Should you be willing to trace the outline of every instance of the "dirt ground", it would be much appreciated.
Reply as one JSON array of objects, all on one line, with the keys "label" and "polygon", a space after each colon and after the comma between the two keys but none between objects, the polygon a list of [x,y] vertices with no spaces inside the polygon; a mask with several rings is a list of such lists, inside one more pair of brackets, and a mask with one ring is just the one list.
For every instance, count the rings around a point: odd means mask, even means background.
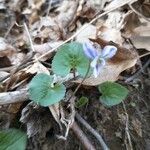
[{"label": "dirt ground", "polygon": [[[149,67],[145,72],[145,73],[141,75],[131,84],[133,85],[125,84],[130,91],[128,98],[124,102],[125,109],[122,104],[109,108],[107,108],[100,104],[99,99],[98,101],[99,93],[96,88],[82,88],[77,94],[77,96],[85,96],[89,98],[89,103],[81,109],[78,109],[78,111],[83,118],[95,129],[100,133],[107,144],[111,150],[122,150],[130,148],[126,131],[130,134],[132,146],[134,150],[149,150],[150,148],[150,94],[149,92],[150,88]],[[71,130],[66,141],[59,140],[54,136],[57,131],[57,125],[55,121],[50,130],[47,132],[46,137],[41,140],[36,137],[29,140],[28,146],[27,150],[46,150],[50,149],[55,150],[61,149],[62,150],[75,150],[84,149],[81,143],[77,139],[73,132]],[[93,136],[81,125],[81,127],[84,132],[92,142],[92,143],[96,148],[96,150],[101,150],[101,146]],[[128,132],[126,128],[127,119],[126,112],[128,116],[128,122],[127,126]]]}]

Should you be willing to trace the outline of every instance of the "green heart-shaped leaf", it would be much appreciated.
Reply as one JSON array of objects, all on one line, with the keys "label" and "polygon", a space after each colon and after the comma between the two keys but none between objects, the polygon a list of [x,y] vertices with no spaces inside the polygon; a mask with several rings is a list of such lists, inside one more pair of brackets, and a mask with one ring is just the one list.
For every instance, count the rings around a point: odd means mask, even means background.
[{"label": "green heart-shaped leaf", "polygon": [[43,73],[39,73],[41,74],[36,75],[31,81],[29,85],[29,98],[39,104],[43,106],[48,106],[58,102],[64,97],[65,93],[66,90],[64,85],[62,84],[55,84],[54,87],[51,87],[52,81],[53,81],[53,77]]},{"label": "green heart-shaped leaf", "polygon": [[53,72],[57,75],[64,76],[68,75],[70,73],[71,69],[75,69],[82,77],[84,77],[88,69],[89,65],[89,61],[87,57],[85,55],[83,51],[82,44],[77,42],[71,42],[73,43],[69,43],[65,44],[61,47],[60,48],[54,57],[52,63],[52,68]]},{"label": "green heart-shaped leaf", "polygon": [[105,82],[99,85],[99,87],[98,87],[100,92],[102,93],[102,96],[100,96],[100,100],[103,104],[107,106],[111,106],[116,105],[120,103],[125,99],[128,94],[128,90],[124,87],[121,85],[117,83],[106,81],[108,82]]},{"label": "green heart-shaped leaf", "polygon": [[27,138],[26,134],[20,131],[21,130],[13,129],[7,129],[9,130],[4,130],[0,131],[0,150],[25,150],[26,146]]}]

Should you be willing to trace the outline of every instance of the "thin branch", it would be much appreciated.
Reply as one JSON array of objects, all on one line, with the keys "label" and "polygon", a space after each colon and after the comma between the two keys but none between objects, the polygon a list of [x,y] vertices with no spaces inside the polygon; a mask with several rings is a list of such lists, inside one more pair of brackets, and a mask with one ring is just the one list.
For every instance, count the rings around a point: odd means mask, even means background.
[{"label": "thin branch", "polygon": [[134,8],[131,3],[129,4],[128,4],[131,10],[139,16],[143,18],[145,21],[150,22],[150,19],[149,19],[146,17],[141,13]]},{"label": "thin branch", "polygon": [[148,67],[150,63],[150,58],[143,66],[142,68],[133,75],[125,80],[126,84],[128,82],[130,82],[136,78],[141,74],[142,71],[143,73],[143,69],[144,70]]},{"label": "thin branch", "polygon": [[150,52],[147,52],[147,53],[140,55],[139,58],[146,57],[144,56],[150,55]]},{"label": "thin branch", "polygon": [[0,105],[4,105],[13,103],[22,102],[28,100],[28,96],[27,89],[22,89],[22,90],[10,92],[6,92],[0,93]]},{"label": "thin branch", "polygon": [[30,35],[29,30],[25,22],[24,21],[23,25],[25,29],[26,33],[27,31],[27,36],[28,36],[31,48],[33,52],[35,52],[32,40]]},{"label": "thin branch", "polygon": [[109,150],[108,146],[106,144],[100,134],[89,125],[77,112],[76,115],[77,116],[75,116],[78,121],[85,127],[87,128],[90,133],[91,131],[91,134],[93,134],[99,142],[101,145],[103,149],[104,150]]},{"label": "thin branch", "polygon": [[94,146],[92,144],[87,137],[80,128],[76,122],[74,122],[71,128],[74,133],[77,137],[81,143],[82,143],[86,150],[96,150]]}]

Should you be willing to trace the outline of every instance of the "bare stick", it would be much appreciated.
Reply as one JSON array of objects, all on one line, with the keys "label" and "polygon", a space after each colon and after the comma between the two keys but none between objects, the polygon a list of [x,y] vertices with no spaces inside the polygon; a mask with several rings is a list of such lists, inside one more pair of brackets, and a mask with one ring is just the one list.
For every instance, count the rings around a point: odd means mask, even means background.
[{"label": "bare stick", "polygon": [[130,9],[139,16],[143,18],[145,21],[150,22],[150,19],[146,18],[143,14],[136,10],[132,5],[133,4],[129,4]]},{"label": "bare stick", "polygon": [[148,67],[150,63],[150,58],[143,66],[142,68],[133,75],[125,80],[125,82],[130,82],[139,76],[143,70],[144,70]]},{"label": "bare stick", "polygon": [[77,124],[78,123],[74,122],[71,128],[74,133],[83,145],[84,146],[86,150],[96,150],[87,137],[80,128]]},{"label": "bare stick", "polygon": [[32,51],[35,52],[32,40],[27,26],[25,22],[24,21],[23,25],[25,29],[26,33],[27,31],[27,36],[28,36],[31,48]]},{"label": "bare stick", "polygon": [[87,128],[90,133],[91,131],[91,134],[93,134],[99,142],[101,145],[103,149],[104,150],[109,150],[108,146],[106,144],[100,134],[89,125],[77,112],[76,115],[77,116],[75,116],[78,121],[85,127]]},{"label": "bare stick", "polygon": [[22,90],[10,92],[6,92],[0,93],[0,105],[10,104],[13,103],[22,102],[28,100],[28,96],[27,89],[22,89]]},{"label": "bare stick", "polygon": [[147,52],[147,53],[140,55],[139,58],[146,57],[144,56],[150,55],[150,52]]}]

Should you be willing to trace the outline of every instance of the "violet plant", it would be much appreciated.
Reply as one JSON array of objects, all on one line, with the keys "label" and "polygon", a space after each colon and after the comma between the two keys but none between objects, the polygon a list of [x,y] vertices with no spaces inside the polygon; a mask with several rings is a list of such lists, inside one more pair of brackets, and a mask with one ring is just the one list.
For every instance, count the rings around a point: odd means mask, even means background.
[{"label": "violet plant", "polygon": [[99,51],[90,43],[89,42],[84,44],[83,45],[83,49],[86,56],[91,60],[91,64],[90,64],[93,69],[93,74],[96,79],[100,73],[100,72],[103,68],[105,66],[107,59],[109,59],[113,57],[116,53],[117,52],[117,48],[114,46],[110,45],[106,46],[102,49]]},{"label": "violet plant", "polygon": [[[96,48],[90,43],[86,43],[82,44],[77,42],[70,42],[72,43],[67,43],[60,47],[58,51],[55,55],[52,62],[52,69],[54,76],[58,77],[56,76],[66,77],[69,73],[73,72],[74,74],[79,76],[83,78],[83,80],[88,77],[92,74],[91,70],[93,69],[93,74],[96,79],[106,64],[106,61],[111,58],[116,54],[117,50],[118,49],[114,46],[110,45],[105,46],[102,50],[101,47],[99,50]],[[66,89],[62,82],[57,82],[52,75],[42,74],[37,74],[31,81],[29,85],[29,91],[30,99],[43,106],[47,106],[52,105],[58,102],[63,99],[65,95]],[[128,92],[128,90],[122,86],[117,83],[115,83],[107,81],[97,86],[102,95],[100,98],[100,100],[104,105],[108,106],[112,106],[120,103],[127,96]],[[79,101],[78,103],[83,105],[88,101],[82,98],[80,103]],[[55,81],[56,83],[53,82]]]}]

